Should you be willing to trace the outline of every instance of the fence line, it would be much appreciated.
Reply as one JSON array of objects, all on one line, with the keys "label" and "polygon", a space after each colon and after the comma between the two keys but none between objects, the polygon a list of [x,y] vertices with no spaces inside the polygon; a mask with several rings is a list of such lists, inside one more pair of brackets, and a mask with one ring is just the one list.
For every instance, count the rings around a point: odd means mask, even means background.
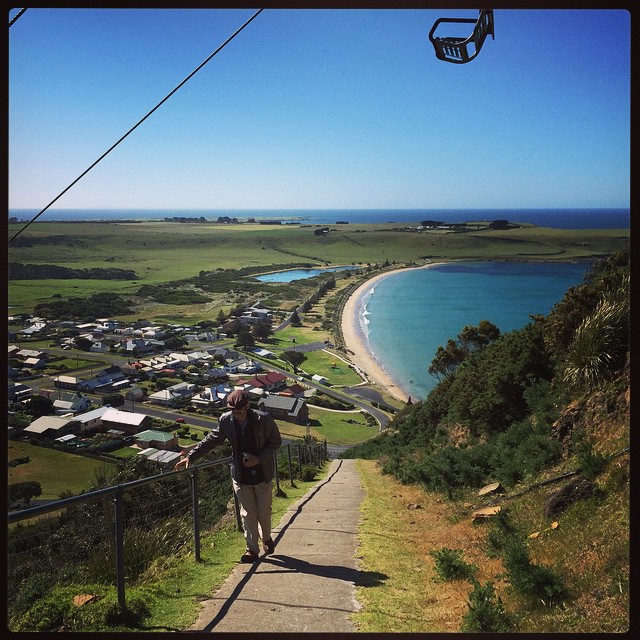
[{"label": "fence line", "polygon": [[[112,538],[103,541],[104,548],[100,557],[101,561],[109,557],[109,548],[113,549],[113,560],[119,609],[126,610],[125,576],[125,546],[127,534],[136,529],[134,516],[129,523],[125,516],[125,496],[134,492],[140,494],[143,487],[185,474],[190,477],[190,516],[189,527],[192,532],[194,556],[198,563],[201,559],[200,535],[202,520],[200,510],[199,487],[199,475],[203,470],[228,464],[230,470],[231,456],[218,460],[196,464],[184,469],[162,473],[63,499],[44,505],[36,506],[8,514],[8,525],[12,526],[27,520],[41,517],[51,513],[80,508],[85,509],[79,516],[87,518],[93,525],[97,521],[108,520],[113,533]],[[291,486],[295,486],[294,476],[302,477],[302,470],[305,465],[320,467],[323,462],[328,459],[326,442],[313,444],[284,444],[279,451],[286,450],[286,463]],[[54,566],[54,561],[46,552],[56,553],[65,548],[65,541],[57,540],[58,549],[44,549],[44,543],[37,543],[38,558],[32,559],[33,549],[28,549],[30,562],[24,566],[23,581],[31,578],[30,570],[45,562],[47,566]],[[20,551],[12,558],[10,553],[8,582],[9,592],[19,590],[22,584],[11,584],[12,580],[20,582]],[[66,541],[69,550],[75,545],[86,550],[88,562],[96,553],[96,539],[86,541],[75,539]],[[285,496],[280,486],[280,474],[278,470],[278,454],[274,454],[275,480],[276,495]],[[149,521],[149,513],[145,511],[137,530],[148,533],[154,523]],[[242,530],[239,506],[235,495],[232,491],[237,528]],[[292,448],[297,456],[297,474],[294,473]],[[113,504],[111,515],[106,505],[110,498]],[[186,546],[187,542],[179,539],[175,546]],[[74,535],[82,537],[83,531],[75,531]],[[183,511],[188,511],[184,496]],[[95,525],[91,530],[95,535]]]}]

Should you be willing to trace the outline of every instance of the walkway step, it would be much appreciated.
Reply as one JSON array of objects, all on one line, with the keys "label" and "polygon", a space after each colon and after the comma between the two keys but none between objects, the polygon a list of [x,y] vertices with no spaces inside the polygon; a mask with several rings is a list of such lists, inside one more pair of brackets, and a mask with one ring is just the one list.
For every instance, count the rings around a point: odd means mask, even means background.
[{"label": "walkway step", "polygon": [[254,565],[239,564],[211,600],[205,601],[197,622],[188,630],[207,632],[355,632],[349,616],[360,608],[355,597],[355,586],[358,570],[356,558],[360,503],[364,497],[364,490],[354,460],[333,460],[327,478],[316,485],[287,511],[273,532],[276,547],[274,555],[263,557]]}]

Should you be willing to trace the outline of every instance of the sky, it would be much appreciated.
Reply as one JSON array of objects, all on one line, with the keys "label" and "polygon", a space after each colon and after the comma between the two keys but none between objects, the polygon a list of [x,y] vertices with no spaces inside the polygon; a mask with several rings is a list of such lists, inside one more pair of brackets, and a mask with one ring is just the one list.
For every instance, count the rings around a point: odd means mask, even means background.
[{"label": "sky", "polygon": [[[439,17],[476,18],[479,12],[469,9],[265,9],[192,78],[53,205],[52,209],[292,209],[627,208],[630,202],[630,14],[622,9],[494,10],[495,39],[488,37],[478,57],[465,65],[438,61],[427,34]],[[28,9],[9,28],[8,208],[42,210],[235,32],[258,9]],[[473,25],[439,25],[437,36],[470,35]]]}]

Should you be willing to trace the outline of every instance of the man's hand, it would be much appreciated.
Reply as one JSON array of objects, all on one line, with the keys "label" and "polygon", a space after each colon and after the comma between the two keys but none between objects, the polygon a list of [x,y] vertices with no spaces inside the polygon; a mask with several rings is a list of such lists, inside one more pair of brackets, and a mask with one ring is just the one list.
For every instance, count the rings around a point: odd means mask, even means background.
[{"label": "man's hand", "polygon": [[258,465],[260,462],[258,456],[248,453],[243,453],[243,463],[245,467],[252,467]]},{"label": "man's hand", "polygon": [[175,464],[174,469],[174,470],[178,470],[183,467],[186,469],[189,467],[189,458],[186,456],[182,457],[181,457],[179,461]]}]

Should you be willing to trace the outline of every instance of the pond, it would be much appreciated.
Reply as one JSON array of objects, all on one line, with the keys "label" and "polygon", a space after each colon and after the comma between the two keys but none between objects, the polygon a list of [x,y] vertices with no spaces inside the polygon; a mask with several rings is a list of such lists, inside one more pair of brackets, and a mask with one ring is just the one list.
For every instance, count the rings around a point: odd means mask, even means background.
[{"label": "pond", "polygon": [[295,269],[271,273],[258,276],[253,276],[258,280],[264,282],[272,282],[287,283],[296,280],[310,278],[324,273],[343,270],[356,269],[360,268],[360,267],[349,265],[351,266],[345,266],[321,268]]}]

